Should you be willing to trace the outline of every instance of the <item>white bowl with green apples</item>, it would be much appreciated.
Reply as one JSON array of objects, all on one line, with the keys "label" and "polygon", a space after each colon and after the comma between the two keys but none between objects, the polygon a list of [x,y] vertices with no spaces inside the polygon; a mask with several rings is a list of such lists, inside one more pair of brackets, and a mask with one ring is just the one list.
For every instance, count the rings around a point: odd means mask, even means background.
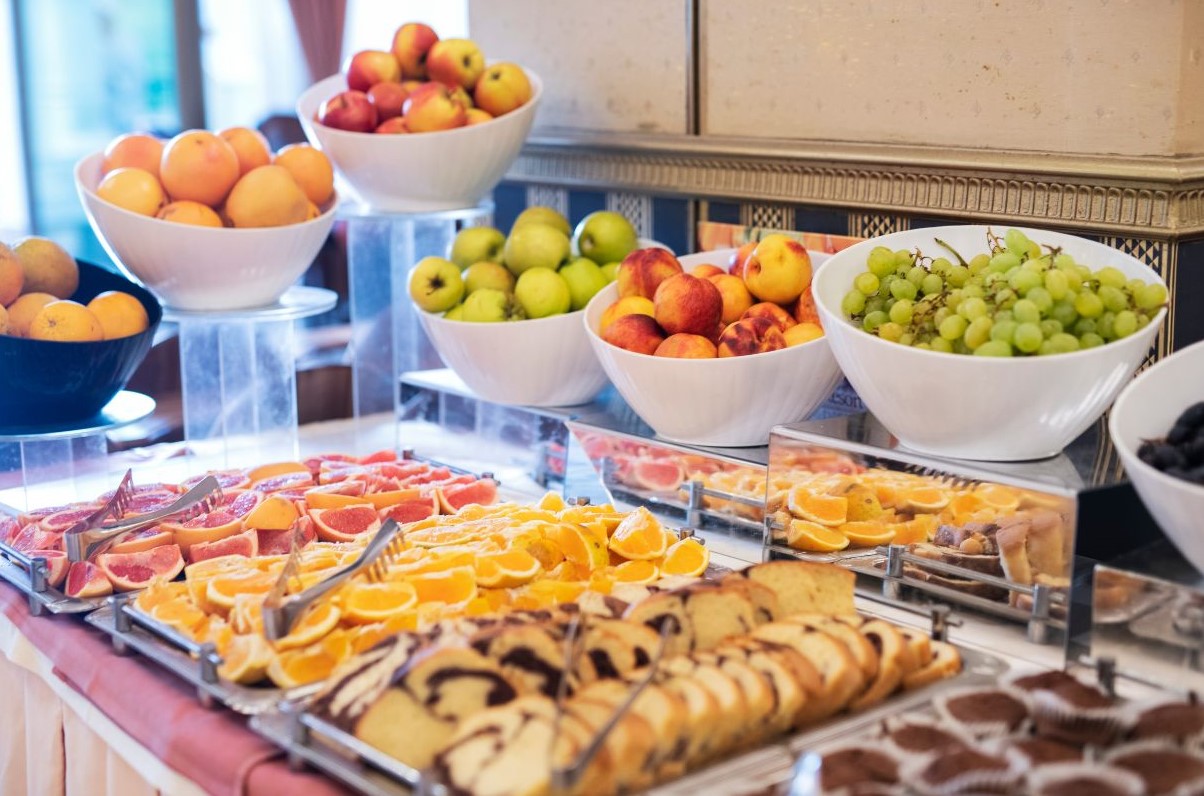
[{"label": "white bowl with green apples", "polygon": [[593,353],[579,314],[596,293],[613,281],[614,268],[630,251],[653,242],[640,240],[630,222],[618,214],[604,211],[588,215],[573,228],[564,216],[549,208],[533,207],[518,216],[508,235],[489,227],[467,228],[457,235],[446,258],[428,257],[418,263],[410,273],[409,290],[425,332],[446,365],[477,395],[494,403],[550,407],[582,404],[593,400],[609,381]]}]

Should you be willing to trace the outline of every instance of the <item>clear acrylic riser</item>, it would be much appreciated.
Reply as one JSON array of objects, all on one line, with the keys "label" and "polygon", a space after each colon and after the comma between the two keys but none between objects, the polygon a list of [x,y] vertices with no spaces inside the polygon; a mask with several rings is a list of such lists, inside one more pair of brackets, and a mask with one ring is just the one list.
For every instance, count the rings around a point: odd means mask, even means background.
[{"label": "clear acrylic riser", "polygon": [[457,232],[466,227],[492,224],[493,203],[485,202],[474,208],[434,213],[381,213],[351,207],[341,212],[346,224],[350,311],[353,333],[350,349],[353,378],[353,409],[355,418],[367,418],[386,411],[402,417],[401,374],[408,372],[442,367],[441,361],[424,334],[407,293],[408,272],[418,261],[427,256],[446,256]]},{"label": "clear acrylic riser", "polygon": [[237,466],[249,462],[297,458],[298,448],[298,422],[296,385],[297,321],[331,310],[338,300],[334,292],[316,287],[294,286],[275,304],[255,309],[209,312],[165,309],[164,319],[178,324],[185,440],[190,451],[209,466]]}]

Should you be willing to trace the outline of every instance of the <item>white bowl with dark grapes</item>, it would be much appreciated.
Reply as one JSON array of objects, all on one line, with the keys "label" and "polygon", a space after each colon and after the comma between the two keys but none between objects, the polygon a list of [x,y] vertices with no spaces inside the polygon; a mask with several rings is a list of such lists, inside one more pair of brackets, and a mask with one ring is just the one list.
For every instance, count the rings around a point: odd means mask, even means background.
[{"label": "white bowl with dark grapes", "polygon": [[1204,472],[1204,341],[1172,354],[1141,373],[1118,396],[1109,418],[1110,433],[1128,477],[1155,521],[1183,554],[1200,572],[1204,573]]},{"label": "white bowl with dark grapes", "polygon": [[1081,237],[1036,229],[959,225],[905,231],[863,241],[834,255],[815,273],[812,292],[834,355],[865,405],[903,445],[920,452],[953,458],[1002,461],[1039,459],[1055,455],[1101,416],[1147,355],[1166,316],[1167,287],[1153,269],[1124,252]]}]

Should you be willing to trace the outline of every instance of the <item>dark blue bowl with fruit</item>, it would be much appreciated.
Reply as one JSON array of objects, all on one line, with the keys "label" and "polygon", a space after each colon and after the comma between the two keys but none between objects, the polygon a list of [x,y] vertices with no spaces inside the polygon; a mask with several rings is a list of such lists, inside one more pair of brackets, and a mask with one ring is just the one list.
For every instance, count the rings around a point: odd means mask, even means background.
[{"label": "dark blue bowl with fruit", "polygon": [[162,318],[162,308],[149,291],[119,275],[92,263],[79,262],[79,285],[71,300],[85,304],[104,291],[120,291],[134,296],[146,311],[149,322],[145,330],[130,336],[92,342],[64,342],[0,335],[0,372],[4,387],[0,391],[0,431],[30,426],[65,425],[95,417],[125,386],[149,351]]}]

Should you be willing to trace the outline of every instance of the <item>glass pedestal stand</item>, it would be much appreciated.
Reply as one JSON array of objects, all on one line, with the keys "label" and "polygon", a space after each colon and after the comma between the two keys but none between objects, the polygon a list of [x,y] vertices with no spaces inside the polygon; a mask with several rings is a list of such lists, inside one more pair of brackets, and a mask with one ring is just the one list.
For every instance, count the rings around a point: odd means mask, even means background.
[{"label": "glass pedestal stand", "polygon": [[351,347],[353,378],[353,410],[357,419],[390,411],[395,418],[401,414],[401,373],[443,367],[439,357],[429,343],[412,308],[407,289],[408,271],[425,256],[446,256],[456,233],[465,227],[492,224],[493,203],[485,202],[473,208],[432,213],[393,213],[354,211],[346,217],[350,310],[353,332]]},{"label": "glass pedestal stand", "polygon": [[165,309],[164,319],[178,324],[185,440],[192,455],[202,460],[205,467],[217,468],[265,461],[294,459],[298,456],[296,379],[295,374],[296,344],[295,322],[334,308],[338,295],[325,289],[295,285],[274,305],[252,309],[212,312]]},{"label": "glass pedestal stand", "polygon": [[154,411],[156,401],[145,395],[130,391],[119,392],[95,417],[71,424],[0,428],[0,501],[14,508],[23,509],[62,504],[75,500],[90,499],[113,486],[108,457],[107,432],[140,421]]}]

